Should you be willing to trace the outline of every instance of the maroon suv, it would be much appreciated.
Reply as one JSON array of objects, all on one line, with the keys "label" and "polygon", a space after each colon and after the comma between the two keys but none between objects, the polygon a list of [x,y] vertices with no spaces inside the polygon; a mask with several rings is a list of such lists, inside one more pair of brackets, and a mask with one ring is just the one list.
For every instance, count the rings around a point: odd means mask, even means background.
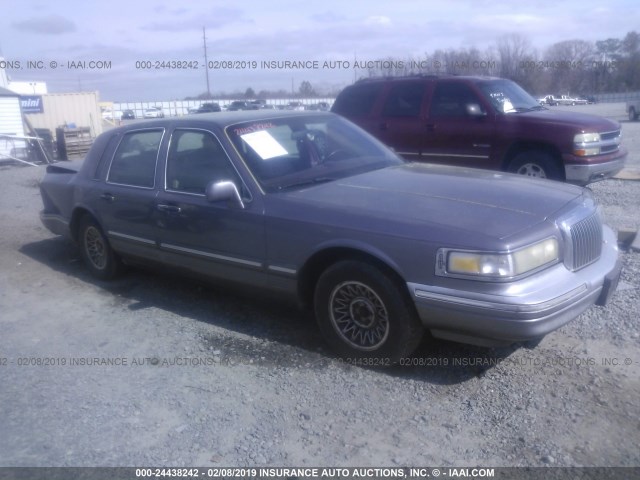
[{"label": "maroon suv", "polygon": [[412,76],[363,79],[344,89],[338,96],[331,110],[346,117],[374,135],[407,159],[507,171],[531,176],[560,180],[583,185],[612,176],[623,168],[627,153],[621,145],[621,126],[616,122],[594,115],[546,109],[515,83],[507,79],[483,77],[431,76]]}]

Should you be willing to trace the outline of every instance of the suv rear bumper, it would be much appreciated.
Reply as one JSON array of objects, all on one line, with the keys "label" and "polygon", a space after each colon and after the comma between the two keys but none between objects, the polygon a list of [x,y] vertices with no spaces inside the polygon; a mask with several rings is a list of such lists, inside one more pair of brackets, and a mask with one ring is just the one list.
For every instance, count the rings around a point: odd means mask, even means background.
[{"label": "suv rear bumper", "polygon": [[539,338],[571,321],[592,305],[606,303],[617,286],[621,268],[615,235],[608,227],[604,227],[604,239],[601,257],[598,261],[576,272],[569,271],[562,263],[526,278],[513,282],[507,282],[499,286],[499,290],[491,294],[408,283],[409,290],[423,324],[436,337],[467,343],[488,346],[506,344]]},{"label": "suv rear bumper", "polygon": [[565,177],[567,182],[581,185],[585,185],[593,182],[610,178],[619,172],[625,167],[627,153],[625,150],[622,155],[614,159],[602,163],[586,164],[571,164],[565,163]]}]

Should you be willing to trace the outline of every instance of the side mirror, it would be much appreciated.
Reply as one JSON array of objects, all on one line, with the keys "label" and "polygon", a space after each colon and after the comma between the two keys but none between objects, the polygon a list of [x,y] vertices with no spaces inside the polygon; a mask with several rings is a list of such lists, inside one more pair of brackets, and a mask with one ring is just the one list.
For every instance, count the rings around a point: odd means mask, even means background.
[{"label": "side mirror", "polygon": [[466,105],[466,111],[469,116],[473,117],[477,117],[477,118],[486,116],[486,113],[481,109],[480,105],[473,103],[471,103]]},{"label": "side mirror", "polygon": [[207,185],[206,192],[206,197],[209,202],[226,201],[233,203],[243,209],[245,207],[235,183],[227,181],[212,182]]}]

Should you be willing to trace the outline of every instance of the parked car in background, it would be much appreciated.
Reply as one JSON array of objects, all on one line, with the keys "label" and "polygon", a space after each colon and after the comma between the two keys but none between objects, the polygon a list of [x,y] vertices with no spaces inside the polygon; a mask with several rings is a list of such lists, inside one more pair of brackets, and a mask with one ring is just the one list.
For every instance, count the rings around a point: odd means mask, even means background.
[{"label": "parked car in background", "polygon": [[640,113],[640,98],[636,98],[635,100],[629,101],[626,104],[626,109],[628,116],[629,121],[634,121],[638,120]]},{"label": "parked car in background", "polygon": [[367,365],[390,365],[413,352],[426,328],[435,336],[475,344],[501,344],[539,338],[563,325],[594,304],[605,305],[616,288],[620,270],[615,234],[603,224],[590,191],[576,186],[485,171],[407,162],[345,119],[330,113],[256,111],[134,123],[104,132],[96,140],[82,165],[65,162],[49,166],[39,186],[44,206],[40,219],[51,232],[73,237],[90,272],[102,280],[114,277],[124,264],[153,263],[241,286],[253,295],[258,291],[291,297],[313,310],[325,339],[344,359],[376,361]]},{"label": "parked car in background", "polygon": [[305,106],[301,102],[297,101],[289,101],[285,108],[286,110],[301,111],[305,110]]},{"label": "parked car in background", "polygon": [[257,99],[255,100],[251,100],[248,104],[251,108],[252,109],[257,109],[255,110],[262,109],[260,110],[265,109],[270,110],[276,108],[272,105],[266,103],[266,100],[262,99]]},{"label": "parked car in background", "polygon": [[134,111],[130,109],[126,109],[128,110],[124,110],[122,114],[122,119],[136,119]]},{"label": "parked car in background", "polygon": [[123,112],[118,110],[114,110],[110,108],[107,108],[102,110],[101,114],[103,119],[112,121],[121,120],[123,116]]},{"label": "parked car in background", "polygon": [[564,105],[585,105],[588,103],[587,100],[579,97],[573,97],[566,95],[562,95],[558,100],[559,104]]},{"label": "parked car in background", "polygon": [[596,102],[596,98],[593,96],[580,96],[576,98],[582,103],[585,104],[595,104]]},{"label": "parked car in background", "polygon": [[143,114],[144,118],[164,118],[164,113],[161,107],[151,107],[149,108],[145,109]]},{"label": "parked car in background", "polygon": [[256,110],[258,106],[252,105],[247,101],[232,101],[227,108],[228,111],[254,110]]},{"label": "parked car in background", "polygon": [[204,103],[199,106],[195,113],[202,113],[221,112],[221,108],[219,104],[218,103],[208,102],[209,103]]},{"label": "parked car in background", "polygon": [[318,102],[318,103],[306,105],[304,107],[305,110],[314,111],[329,111],[330,108],[328,103],[326,102]]},{"label": "parked car in background", "polygon": [[515,83],[506,79],[483,77],[445,76],[410,76],[405,77],[365,79],[345,88],[337,98],[331,110],[356,123],[408,159],[506,171],[533,177],[546,178],[584,185],[613,176],[624,167],[627,152],[621,145],[621,125],[617,122],[592,115],[546,108]]}]

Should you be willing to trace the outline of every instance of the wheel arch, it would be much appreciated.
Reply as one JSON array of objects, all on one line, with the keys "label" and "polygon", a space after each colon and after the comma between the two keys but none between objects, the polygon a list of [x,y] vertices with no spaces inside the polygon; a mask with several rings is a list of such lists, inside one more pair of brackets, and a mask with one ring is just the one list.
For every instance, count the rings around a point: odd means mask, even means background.
[{"label": "wheel arch", "polygon": [[69,229],[71,237],[74,242],[78,242],[79,238],[78,239],[79,228],[83,217],[88,216],[92,218],[99,224],[99,223],[96,217],[90,210],[85,207],[80,206],[75,208],[72,214],[69,225]]},{"label": "wheel arch", "polygon": [[564,174],[565,170],[560,150],[552,144],[532,141],[516,141],[509,147],[503,157],[501,165],[501,170],[507,172],[509,165],[516,156],[522,153],[530,151],[542,152],[550,155],[561,173],[565,181]]},{"label": "wheel arch", "polygon": [[298,298],[303,307],[313,307],[315,287],[321,274],[332,265],[344,260],[359,260],[370,264],[378,268],[395,281],[402,290],[406,291],[406,283],[399,271],[399,267],[387,256],[381,252],[357,245],[332,245],[318,250],[307,260],[299,271],[297,283]]}]

